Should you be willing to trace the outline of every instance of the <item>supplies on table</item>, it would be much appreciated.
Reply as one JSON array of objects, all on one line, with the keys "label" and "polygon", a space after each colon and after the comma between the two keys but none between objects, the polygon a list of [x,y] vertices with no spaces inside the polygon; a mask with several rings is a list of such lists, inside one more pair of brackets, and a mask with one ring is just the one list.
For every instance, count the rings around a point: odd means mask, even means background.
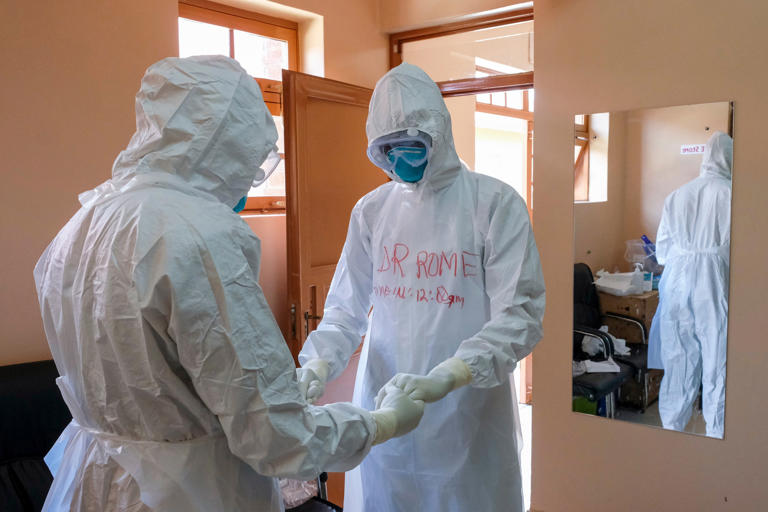
[{"label": "supplies on table", "polygon": [[645,290],[646,284],[644,272],[637,270],[630,272],[624,272],[610,273],[601,268],[596,274],[598,278],[594,283],[598,290],[607,293],[618,296],[635,295],[642,294]]},{"label": "supplies on table", "polygon": [[656,258],[656,249],[655,245],[646,235],[642,235],[641,239],[626,240],[626,248],[624,256],[625,260],[632,264],[634,268],[644,272],[644,279],[646,282],[644,291],[650,291],[653,289],[658,289],[658,283],[663,270],[663,266],[659,264]]}]

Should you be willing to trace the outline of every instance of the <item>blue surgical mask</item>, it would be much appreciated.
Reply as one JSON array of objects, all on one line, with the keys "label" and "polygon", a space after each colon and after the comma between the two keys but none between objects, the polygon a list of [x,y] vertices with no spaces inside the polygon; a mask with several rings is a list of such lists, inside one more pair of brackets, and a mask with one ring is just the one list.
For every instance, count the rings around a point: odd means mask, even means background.
[{"label": "blue surgical mask", "polygon": [[394,171],[404,182],[413,183],[420,181],[423,177],[425,169],[428,163],[427,158],[427,148],[422,146],[418,147],[399,146],[391,149],[387,154],[389,161],[394,164]]},{"label": "blue surgical mask", "polygon": [[238,213],[242,211],[245,208],[247,200],[247,196],[245,196],[240,199],[240,201],[235,205],[234,209],[233,207],[234,212]]}]

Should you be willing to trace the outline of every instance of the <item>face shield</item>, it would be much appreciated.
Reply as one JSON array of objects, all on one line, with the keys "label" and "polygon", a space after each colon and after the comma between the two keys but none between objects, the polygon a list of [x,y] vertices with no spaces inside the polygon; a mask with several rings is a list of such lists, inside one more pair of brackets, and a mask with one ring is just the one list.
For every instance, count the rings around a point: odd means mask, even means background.
[{"label": "face shield", "polygon": [[257,170],[256,174],[253,181],[252,186],[257,187],[264,183],[275,170],[281,161],[281,158],[277,151],[277,146],[275,145],[269,152],[266,158]]},{"label": "face shield", "polygon": [[[432,145],[431,136],[414,128],[410,128],[406,131],[401,131],[388,135],[380,137],[370,144],[367,151],[368,156],[373,164],[386,171],[396,171],[403,168],[424,169],[431,153]],[[419,181],[408,179],[401,176],[406,181]]]}]

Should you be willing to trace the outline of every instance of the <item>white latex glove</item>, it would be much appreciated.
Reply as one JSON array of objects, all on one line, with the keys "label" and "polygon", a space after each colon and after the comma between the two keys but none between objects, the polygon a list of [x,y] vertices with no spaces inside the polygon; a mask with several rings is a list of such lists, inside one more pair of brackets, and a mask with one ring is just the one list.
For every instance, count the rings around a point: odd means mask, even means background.
[{"label": "white latex glove", "polygon": [[326,380],[329,372],[329,365],[324,359],[313,359],[308,361],[301,367],[296,369],[297,378],[300,391],[309,404],[313,404],[324,394]]},{"label": "white latex glove", "polygon": [[[425,376],[404,373],[396,374],[387,384],[400,388],[414,400],[421,400],[428,403],[434,402],[443,398],[450,392],[471,382],[472,376],[469,367],[462,359],[454,357],[444,361],[434,368]],[[381,400],[383,387],[376,399],[376,405]]]},{"label": "white latex glove", "polygon": [[376,422],[377,429],[373,444],[380,444],[392,438],[401,436],[415,429],[421,420],[424,409],[424,402],[419,400],[414,401],[400,389],[394,386],[386,385],[379,393],[382,397],[380,404],[371,414]]}]

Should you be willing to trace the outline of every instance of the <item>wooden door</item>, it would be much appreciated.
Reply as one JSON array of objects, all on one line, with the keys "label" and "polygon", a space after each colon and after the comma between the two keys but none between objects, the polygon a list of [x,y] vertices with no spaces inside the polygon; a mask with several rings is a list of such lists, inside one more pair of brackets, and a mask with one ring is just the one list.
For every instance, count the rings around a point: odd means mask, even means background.
[{"label": "wooden door", "polygon": [[309,333],[316,328],[322,315],[325,299],[345,240],[351,209],[362,196],[387,181],[386,175],[369,161],[366,155],[367,143],[365,124],[372,90],[340,82],[286,70],[283,74],[283,105],[286,149],[286,197],[288,272],[288,292],[291,315],[288,343],[295,358]]},{"label": "wooden door", "polygon": [[[325,300],[345,239],[351,210],[360,197],[387,181],[386,175],[369,161],[366,155],[367,143],[365,124],[372,90],[344,83],[290,71],[283,71],[283,106],[286,159],[286,210],[288,269],[288,292],[291,315],[288,342],[295,359],[309,333],[316,328],[322,315]],[[336,504],[343,504],[344,473],[329,473],[328,498]],[[353,384],[348,390],[347,400],[351,400]],[[354,376],[348,376],[343,382],[354,382]]]}]

